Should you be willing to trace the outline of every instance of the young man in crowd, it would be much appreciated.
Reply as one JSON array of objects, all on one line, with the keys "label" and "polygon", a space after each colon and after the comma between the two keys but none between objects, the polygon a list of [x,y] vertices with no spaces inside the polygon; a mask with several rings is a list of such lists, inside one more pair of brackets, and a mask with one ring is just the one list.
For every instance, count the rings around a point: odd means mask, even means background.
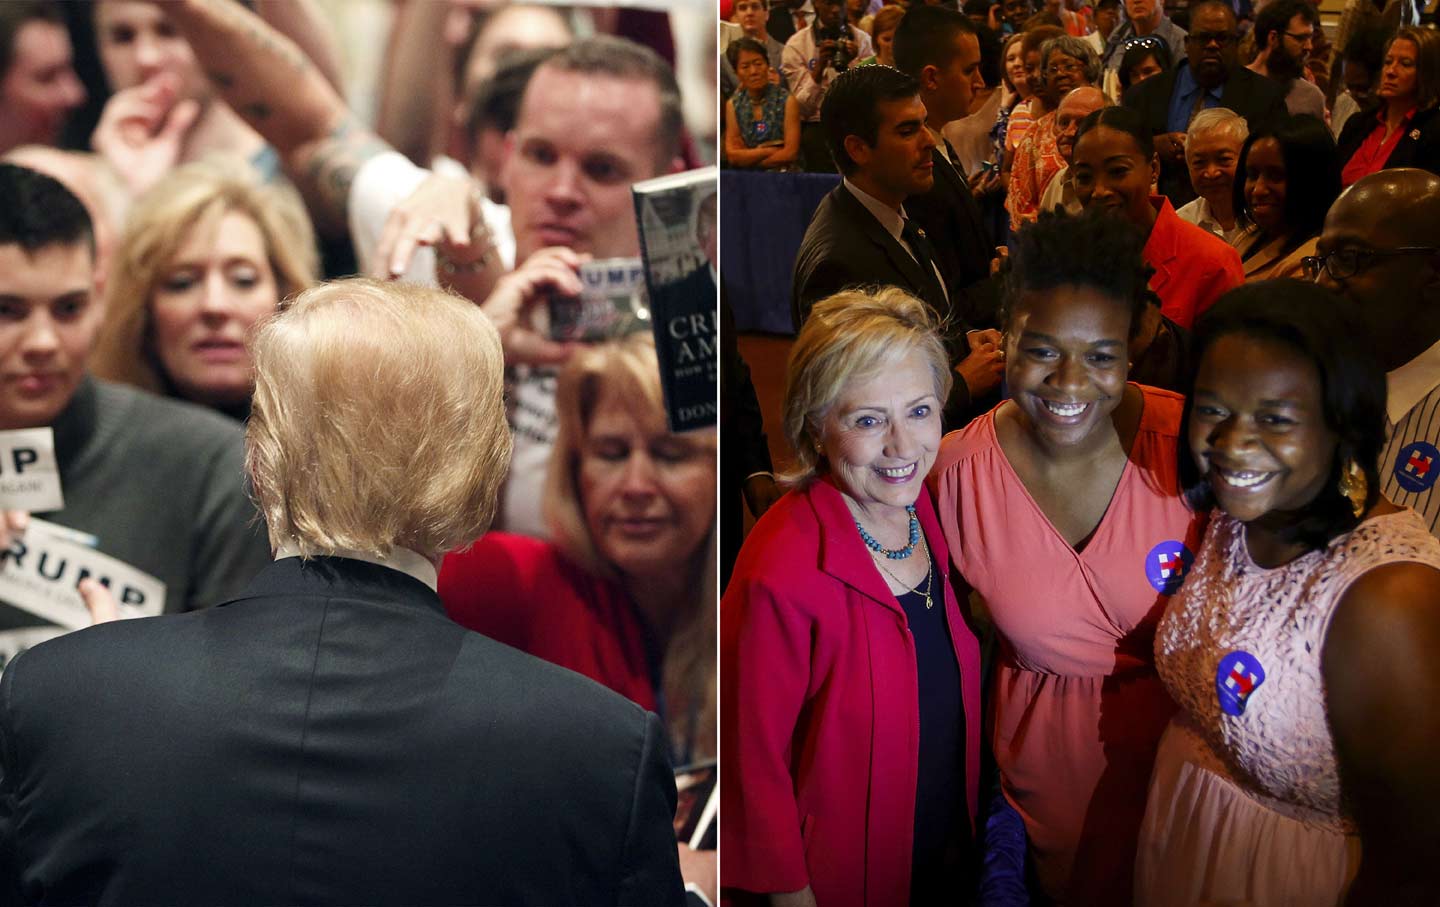
[{"label": "young man in crowd", "polygon": [[1371,331],[1373,342],[1387,371],[1389,437],[1379,461],[1381,491],[1390,502],[1417,510],[1435,535],[1440,537],[1440,492],[1435,489],[1440,473],[1440,177],[1417,168],[1386,169],[1358,180],[1339,197],[1328,213],[1314,259],[1305,261],[1318,283],[1332,287],[1354,302]]},{"label": "young man in crowd", "polygon": [[0,5],[0,153],[28,144],[52,145],[56,142],[69,114],[84,102],[86,93],[72,66],[72,53],[69,34],[60,10],[51,0],[9,0]]},{"label": "young man in crowd", "polygon": [[1160,189],[1178,209],[1196,197],[1184,161],[1185,135],[1191,120],[1202,109],[1225,107],[1245,117],[1252,130],[1285,116],[1284,90],[1276,83],[1239,65],[1237,20],[1227,0],[1199,0],[1191,6],[1191,31],[1184,39],[1186,57],[1175,68],[1134,85],[1125,95],[1123,104],[1142,113],[1155,136],[1155,147],[1161,163]]},{"label": "young man in crowd", "polygon": [[831,172],[826,133],[821,124],[821,108],[830,84],[856,60],[873,54],[870,36],[846,23],[844,0],[813,0],[815,16],[812,24],[797,31],[786,43],[783,55],[782,73],[799,107],[802,124],[801,149],[806,168],[814,172]]},{"label": "young man in crowd", "polygon": [[[740,27],[743,36],[754,39],[765,47],[773,78],[778,80],[783,62],[784,44],[770,35],[767,29],[770,13],[768,0],[737,0],[733,8],[732,21]],[[728,98],[738,88],[738,77],[724,52],[720,56],[720,80],[722,101]]]},{"label": "young man in crowd", "polygon": [[[267,541],[254,523],[256,513],[244,490],[240,427],[210,410],[100,381],[87,374],[87,362],[103,317],[94,286],[94,242],[90,218],[81,202],[58,181],[26,168],[0,163],[0,430],[52,427],[65,507],[39,516],[70,529],[98,551],[153,576],[165,584],[165,612],[190,611],[216,604],[239,591],[271,558]],[[0,604],[0,663],[33,644],[63,632],[51,622],[12,604]],[[21,532],[5,553],[17,568],[71,587],[79,581],[80,564],[36,564]]]},{"label": "young man in crowd", "polygon": [[1258,53],[1247,69],[1278,83],[1286,93],[1286,106],[1291,115],[1308,115],[1324,121],[1326,109],[1324,92],[1306,78],[1307,63],[1314,45],[1313,36],[1317,13],[1308,0],[1274,0],[1260,10],[1256,18],[1253,33]]},{"label": "young man in crowd", "polygon": [[911,292],[948,321],[947,346],[960,374],[946,407],[952,424],[973,408],[971,384],[976,398],[997,384],[1003,365],[999,349],[979,336],[972,352],[967,325],[953,310],[933,242],[906,213],[906,200],[930,192],[935,180],[935,141],[926,125],[927,114],[916,79],[888,67],[859,67],[837,79],[825,101],[822,116],[832,155],[845,179],[822,200],[810,222],[796,258],[792,294],[792,312],[797,329],[817,301],[848,287],[870,284],[894,285]]}]

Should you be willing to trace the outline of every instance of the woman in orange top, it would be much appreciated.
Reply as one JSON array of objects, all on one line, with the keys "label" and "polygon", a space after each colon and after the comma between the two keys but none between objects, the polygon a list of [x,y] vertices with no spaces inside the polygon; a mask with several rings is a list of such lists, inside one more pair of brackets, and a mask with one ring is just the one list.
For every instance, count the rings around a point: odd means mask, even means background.
[{"label": "woman in orange top", "polygon": [[1013,398],[945,439],[931,475],[937,510],[954,565],[984,600],[1000,634],[1001,646],[992,683],[994,752],[1005,795],[1024,820],[1038,880],[1048,899],[1067,904],[1130,904],[1137,835],[1156,746],[1174,708],[1154,671],[1152,644],[1155,624],[1181,579],[1203,532],[1204,517],[1189,510],[1180,496],[1177,451],[1183,399],[1175,393],[1127,383],[1128,342],[1145,306],[1147,270],[1140,259],[1141,238],[1131,225],[1093,211],[1078,218],[1047,212],[1017,235],[1006,292],[1006,379]]},{"label": "woman in orange top", "polygon": [[1167,197],[1150,195],[1160,170],[1150,131],[1139,112],[1123,107],[1106,107],[1091,114],[1078,126],[1071,177],[1082,206],[1103,208],[1126,218],[1146,235],[1143,253],[1144,261],[1154,272],[1149,285],[1160,299],[1162,314],[1189,330],[1196,316],[1214,303],[1222,293],[1244,282],[1239,255],[1227,243],[1205,230],[1179,219]]}]

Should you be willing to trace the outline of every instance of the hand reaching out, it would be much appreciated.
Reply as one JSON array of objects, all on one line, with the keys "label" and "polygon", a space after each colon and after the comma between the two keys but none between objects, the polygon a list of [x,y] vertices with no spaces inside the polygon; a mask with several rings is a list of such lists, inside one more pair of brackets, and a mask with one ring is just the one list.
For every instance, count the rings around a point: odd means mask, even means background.
[{"label": "hand reaching out", "polygon": [[92,138],[92,147],[120,173],[136,196],[158,183],[178,163],[187,137],[199,116],[201,106],[194,99],[177,100],[181,82],[177,76],[169,72],[157,74],[141,84],[115,93],[106,104]]}]

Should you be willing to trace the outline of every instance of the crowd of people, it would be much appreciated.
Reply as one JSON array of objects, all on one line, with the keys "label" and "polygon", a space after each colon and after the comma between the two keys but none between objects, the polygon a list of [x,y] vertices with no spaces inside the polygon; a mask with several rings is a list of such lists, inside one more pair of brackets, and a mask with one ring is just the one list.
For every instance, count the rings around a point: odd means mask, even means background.
[{"label": "crowd of people", "polygon": [[[1440,690],[1440,416],[1440,34],[1424,5],[1350,0],[1338,29],[1308,0],[1155,2],[872,3],[852,13],[819,1],[751,3],[736,18],[746,35],[728,46],[732,60],[758,61],[761,41],[783,42],[786,67],[762,89],[776,107],[798,101],[801,166],[838,176],[794,241],[790,347],[782,386],[755,387],[742,362],[723,385],[737,412],[779,399],[779,500],[745,498],[757,520],[740,548],[721,601],[722,893],[735,904],[1430,905],[1440,888],[1431,852],[1440,842],[1440,727],[1430,703]],[[740,86],[724,126],[725,166],[774,169],[741,124],[762,115]],[[894,65],[860,53],[884,21]]]},{"label": "crowd of people", "polygon": [[[397,0],[383,55],[375,120],[352,109],[333,6],[313,1],[17,0],[0,4],[0,427],[49,433],[64,506],[37,514],[6,510],[0,633],[0,903],[715,904],[715,847],[677,821],[676,772],[712,772],[717,753],[717,430],[671,431],[651,329],[584,342],[554,340],[544,324],[549,300],[580,294],[587,262],[642,256],[632,185],[704,165],[715,125],[689,124],[673,63],[679,42],[664,11]],[[62,559],[60,543],[152,581],[162,597],[140,605],[115,576]],[[14,591],[41,582],[95,626],[78,630]]]}]

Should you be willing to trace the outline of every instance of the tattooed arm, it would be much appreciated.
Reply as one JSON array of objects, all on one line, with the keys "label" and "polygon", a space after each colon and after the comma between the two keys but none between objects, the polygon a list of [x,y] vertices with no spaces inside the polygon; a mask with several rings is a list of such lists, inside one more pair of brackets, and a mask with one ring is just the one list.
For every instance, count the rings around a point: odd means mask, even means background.
[{"label": "tattooed arm", "polygon": [[185,35],[222,98],[279,153],[288,175],[300,190],[319,229],[332,235],[346,231],[346,206],[351,183],[361,163],[389,148],[354,116],[327,78],[294,43],[233,0],[182,0],[167,9],[172,20]]}]

